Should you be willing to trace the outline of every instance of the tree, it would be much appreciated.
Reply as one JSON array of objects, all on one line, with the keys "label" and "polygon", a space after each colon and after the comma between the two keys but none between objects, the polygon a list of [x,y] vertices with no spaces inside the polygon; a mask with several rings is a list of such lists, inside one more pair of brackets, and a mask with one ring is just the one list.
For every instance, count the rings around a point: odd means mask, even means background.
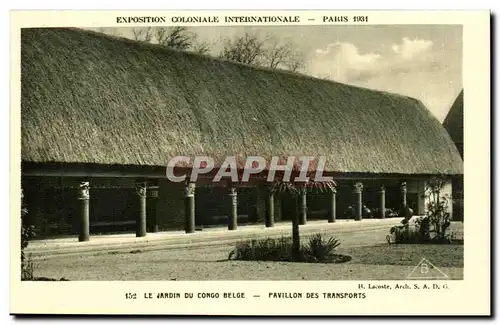
[{"label": "tree", "polygon": [[296,48],[295,44],[291,42],[283,42],[275,37],[267,37],[263,39],[254,34],[246,33],[244,35],[238,36],[233,39],[226,39],[223,44],[223,48],[220,52],[218,56],[224,59],[245,64],[261,66],[277,69],[289,70],[295,72],[300,70],[305,67],[303,56]]},{"label": "tree", "polygon": [[301,198],[304,193],[311,190],[322,191],[329,191],[337,185],[334,181],[310,181],[306,183],[302,182],[293,183],[287,181],[277,180],[272,184],[271,189],[272,192],[282,194],[287,193],[293,197],[296,203],[293,216],[292,217],[292,261],[300,261],[300,239],[299,216],[301,204]]},{"label": "tree", "polygon": [[146,28],[135,28],[132,30],[133,34],[133,39],[139,41],[147,42],[151,42],[153,37],[153,31],[152,27],[148,27]]},{"label": "tree", "polygon": [[296,48],[296,44],[289,42],[283,43],[279,41],[276,37],[270,37],[268,41],[264,51],[265,61],[267,66],[274,69],[280,68],[292,71],[298,71],[304,67],[304,63],[303,56]]},{"label": "tree", "polygon": [[239,36],[232,40],[227,38],[224,42],[223,48],[219,55],[220,57],[224,59],[241,63],[245,64],[256,65],[261,65],[263,64],[262,60],[264,55],[264,41],[259,40],[257,36],[246,33],[242,36]]},{"label": "tree", "polygon": [[194,36],[188,32],[186,27],[179,26],[175,26],[170,29],[166,28],[157,28],[153,31],[156,38],[156,42],[167,47],[182,50],[187,50],[193,46]]},{"label": "tree", "polygon": [[426,215],[427,215],[430,225],[433,226],[435,234],[435,240],[442,241],[447,239],[447,231],[451,223],[451,215],[449,211],[449,205],[452,200],[448,194],[443,195],[444,190],[447,183],[446,177],[435,177],[426,182],[426,189],[427,209]]},{"label": "tree", "polygon": [[189,31],[187,27],[181,26],[177,26],[173,27],[158,27],[136,28],[133,29],[133,38],[134,40],[158,44],[162,45],[166,47],[184,51],[196,52],[201,54],[205,54],[209,52],[210,48],[209,44],[205,42],[199,42],[196,34]]},{"label": "tree", "polygon": [[207,42],[197,42],[192,46],[191,51],[193,52],[205,55],[209,54],[210,50],[210,44]]}]

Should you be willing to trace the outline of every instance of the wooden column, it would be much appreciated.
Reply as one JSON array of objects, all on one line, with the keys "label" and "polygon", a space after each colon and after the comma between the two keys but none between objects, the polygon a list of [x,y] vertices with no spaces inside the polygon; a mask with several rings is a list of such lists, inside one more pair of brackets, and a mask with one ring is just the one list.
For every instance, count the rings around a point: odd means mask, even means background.
[{"label": "wooden column", "polygon": [[139,199],[140,209],[138,217],[137,215],[136,230],[136,237],[145,237],[147,232],[146,229],[147,207],[146,203],[147,197],[147,182],[142,182],[137,184],[136,185],[136,189]]},{"label": "wooden column", "polygon": [[402,202],[402,206],[404,209],[407,205],[407,187],[406,182],[402,182],[401,185],[401,190]]},{"label": "wooden column", "polygon": [[228,230],[236,230],[237,228],[237,189],[233,187],[231,187],[229,193],[231,204],[230,212],[228,218]]},{"label": "wooden column", "polygon": [[354,192],[356,195],[356,199],[355,216],[355,220],[357,221],[361,221],[362,219],[363,206],[362,201],[362,196],[363,186],[361,182],[357,182],[355,185]]},{"label": "wooden column", "polygon": [[274,194],[273,190],[272,192],[270,189],[268,193],[267,204],[266,223],[266,227],[274,227],[275,217],[274,195]]},{"label": "wooden column", "polygon": [[379,192],[380,196],[380,202],[381,218],[384,219],[385,217],[385,187],[382,185],[380,188]]},{"label": "wooden column", "polygon": [[81,182],[79,186],[78,197],[80,205],[80,215],[79,238],[79,242],[85,241],[89,241],[90,237],[90,233],[89,210],[89,198],[90,200],[89,189],[90,189],[89,182]]},{"label": "wooden column", "polygon": [[186,233],[195,233],[195,183],[187,183],[185,189],[185,229]]},{"label": "wooden column", "polygon": [[307,192],[305,188],[301,191],[300,195],[301,195],[300,203],[300,212],[299,225],[305,225],[307,222]]},{"label": "wooden column", "polygon": [[329,211],[328,218],[328,222],[330,223],[334,223],[336,220],[336,195],[337,191],[335,187],[332,187],[331,192],[331,197]]}]

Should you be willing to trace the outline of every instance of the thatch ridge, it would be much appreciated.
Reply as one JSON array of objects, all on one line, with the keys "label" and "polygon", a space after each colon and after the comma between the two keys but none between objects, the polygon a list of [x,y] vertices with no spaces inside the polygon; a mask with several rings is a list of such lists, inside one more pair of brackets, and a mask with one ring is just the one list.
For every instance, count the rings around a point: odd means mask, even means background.
[{"label": "thatch ridge", "polygon": [[461,91],[455,100],[443,123],[443,125],[446,129],[455,143],[462,144],[463,142],[463,121],[464,117],[463,108],[463,95],[464,93],[462,89]]},{"label": "thatch ridge", "polygon": [[[118,35],[112,35],[92,30],[83,30],[80,28],[72,27],[68,27],[64,29],[79,31],[83,31],[92,34],[96,37],[101,37],[119,41],[131,44],[135,46],[142,47],[165,53],[172,52],[178,52],[184,55],[198,57],[201,59],[211,60],[228,63],[241,66],[258,71],[265,71],[274,73],[277,72],[294,76],[300,78],[319,80],[323,82],[329,82],[333,84],[337,84],[346,85],[346,84],[330,79],[326,79],[304,74],[297,71],[286,70],[278,68],[272,68],[231,61],[218,57],[206,54],[166,47],[160,44],[134,40]],[[419,100],[415,98],[385,91],[379,90],[375,90],[365,87],[353,85],[349,85],[349,87],[361,89],[369,91],[373,91],[403,98],[414,100],[419,102]]]},{"label": "thatch ridge", "polygon": [[338,172],[420,174],[458,174],[462,172],[460,156],[446,131],[420,101],[403,96],[341,84],[295,73],[248,66],[197,54],[177,51],[154,45],[77,29],[22,29],[22,161],[163,166],[173,156],[203,154],[222,159],[227,155],[248,156],[326,155],[328,170]]}]

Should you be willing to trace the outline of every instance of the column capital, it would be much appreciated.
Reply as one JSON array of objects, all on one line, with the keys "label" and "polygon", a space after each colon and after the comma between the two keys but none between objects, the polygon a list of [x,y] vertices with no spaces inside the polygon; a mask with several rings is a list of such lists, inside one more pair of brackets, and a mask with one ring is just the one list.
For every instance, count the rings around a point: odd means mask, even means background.
[{"label": "column capital", "polygon": [[89,182],[80,182],[78,189],[78,199],[83,200],[88,200],[90,196],[89,193],[89,191],[90,187]]},{"label": "column capital", "polygon": [[136,193],[137,193],[139,197],[146,197],[147,195],[147,184],[144,182],[140,182],[135,184],[136,188]]},{"label": "column capital", "polygon": [[332,187],[331,189],[331,193],[336,194],[337,192],[337,191],[336,187]]},{"label": "column capital", "polygon": [[379,192],[380,193],[387,191],[386,190],[385,186],[383,184],[381,187],[380,185]]},{"label": "column capital", "polygon": [[196,184],[192,182],[187,182],[185,186],[185,189],[184,194],[186,198],[189,197],[193,197],[195,196],[195,192]]},{"label": "column capital", "polygon": [[407,189],[407,183],[405,182],[401,182],[400,186],[401,190],[402,191],[406,191]]},{"label": "column capital", "polygon": [[356,182],[354,186],[354,192],[357,193],[362,193],[363,189],[363,184],[360,182]]},{"label": "column capital", "polygon": [[237,189],[235,187],[231,187],[229,190],[229,196],[237,196]]}]

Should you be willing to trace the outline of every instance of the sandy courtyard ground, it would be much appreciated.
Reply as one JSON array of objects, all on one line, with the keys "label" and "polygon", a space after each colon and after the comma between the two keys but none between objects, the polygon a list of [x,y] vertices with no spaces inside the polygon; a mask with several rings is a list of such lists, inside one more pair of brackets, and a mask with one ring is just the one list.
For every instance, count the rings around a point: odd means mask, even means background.
[{"label": "sandy courtyard ground", "polygon": [[229,252],[233,249],[233,245],[200,248],[186,248],[150,251],[110,252],[101,252],[88,256],[64,256],[35,260],[35,276],[59,279],[63,277],[72,281],[85,280],[126,281],[145,280],[149,281],[172,280],[340,280],[404,280],[424,257],[451,279],[463,279],[463,245],[388,245],[385,241],[386,229],[372,231],[342,234],[338,236],[342,243],[337,252],[353,256],[350,262],[339,264],[314,264],[306,263],[227,261]]}]

